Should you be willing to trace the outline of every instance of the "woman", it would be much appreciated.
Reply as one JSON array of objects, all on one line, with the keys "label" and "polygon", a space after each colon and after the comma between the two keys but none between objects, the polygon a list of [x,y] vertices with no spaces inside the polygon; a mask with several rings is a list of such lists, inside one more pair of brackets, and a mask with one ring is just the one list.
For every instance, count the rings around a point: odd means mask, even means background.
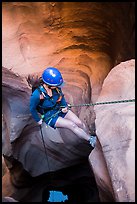
[{"label": "woman", "polygon": [[[96,140],[96,136],[90,136],[87,132],[85,124],[70,110],[66,101],[63,93],[61,89],[61,86],[63,86],[64,82],[61,74],[59,70],[53,67],[47,67],[49,68],[45,69],[42,75],[41,79],[41,84],[32,94],[30,100],[30,111],[35,121],[40,125],[41,125],[43,121],[48,125],[52,127],[53,128],[68,128],[81,138],[88,140],[92,147],[95,147]],[[32,84],[32,80],[29,78],[28,80],[29,84]],[[40,117],[39,112],[43,117],[43,119]],[[34,80],[33,83],[34,85]]]}]

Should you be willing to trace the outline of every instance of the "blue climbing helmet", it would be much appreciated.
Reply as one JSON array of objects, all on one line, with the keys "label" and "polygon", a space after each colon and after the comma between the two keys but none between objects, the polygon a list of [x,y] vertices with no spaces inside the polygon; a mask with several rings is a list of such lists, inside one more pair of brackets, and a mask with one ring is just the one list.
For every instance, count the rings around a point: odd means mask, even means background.
[{"label": "blue climbing helmet", "polygon": [[51,67],[49,67],[45,69],[42,75],[42,79],[44,83],[50,86],[59,86],[63,85],[64,82],[62,76],[60,72],[57,68]]}]

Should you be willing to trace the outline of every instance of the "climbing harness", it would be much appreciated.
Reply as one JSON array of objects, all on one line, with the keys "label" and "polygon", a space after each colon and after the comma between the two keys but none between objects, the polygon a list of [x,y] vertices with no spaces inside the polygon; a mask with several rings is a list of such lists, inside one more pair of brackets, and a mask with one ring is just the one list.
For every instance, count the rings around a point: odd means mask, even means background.
[{"label": "climbing harness", "polygon": [[47,118],[44,117],[44,115],[41,115],[41,120],[42,118],[44,122],[48,121],[49,120],[48,124],[50,124],[52,118],[54,117],[61,112],[62,112],[62,110],[58,110],[58,111],[49,117]]}]

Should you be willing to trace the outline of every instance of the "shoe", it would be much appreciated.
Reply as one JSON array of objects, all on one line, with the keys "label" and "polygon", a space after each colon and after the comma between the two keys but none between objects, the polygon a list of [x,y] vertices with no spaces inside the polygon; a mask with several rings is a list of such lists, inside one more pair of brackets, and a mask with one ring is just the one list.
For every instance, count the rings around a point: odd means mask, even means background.
[{"label": "shoe", "polygon": [[92,147],[94,148],[96,144],[96,136],[90,136],[89,142]]}]

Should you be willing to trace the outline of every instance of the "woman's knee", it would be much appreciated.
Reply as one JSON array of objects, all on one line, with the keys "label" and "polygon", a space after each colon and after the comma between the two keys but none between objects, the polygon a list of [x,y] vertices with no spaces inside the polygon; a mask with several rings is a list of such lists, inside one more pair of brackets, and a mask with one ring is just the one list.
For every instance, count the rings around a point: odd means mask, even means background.
[{"label": "woman's knee", "polygon": [[70,130],[71,129],[75,129],[79,126],[77,124],[72,121],[69,123]]},{"label": "woman's knee", "polygon": [[83,129],[85,126],[83,122],[82,121],[78,121],[77,125],[79,125],[77,126]]}]

